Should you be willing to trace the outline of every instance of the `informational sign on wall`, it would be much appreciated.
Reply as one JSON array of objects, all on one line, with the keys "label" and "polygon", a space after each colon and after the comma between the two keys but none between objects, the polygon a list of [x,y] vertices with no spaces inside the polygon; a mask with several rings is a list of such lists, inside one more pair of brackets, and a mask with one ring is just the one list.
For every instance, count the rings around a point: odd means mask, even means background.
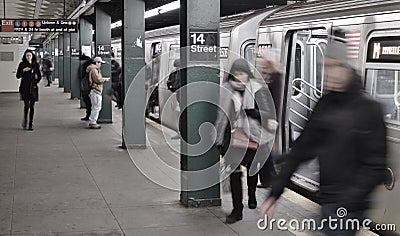
[{"label": "informational sign on wall", "polygon": [[204,31],[190,30],[190,61],[217,61],[219,54],[218,44],[219,40],[219,36],[218,32],[214,31]]},{"label": "informational sign on wall", "polygon": [[48,19],[44,20],[34,19],[28,19],[24,20],[18,19],[5,19],[1,21],[1,25],[0,32],[78,32],[78,21],[76,20],[65,19],[61,20],[60,19],[54,20]]},{"label": "informational sign on wall", "polygon": [[91,45],[82,45],[81,49],[82,51],[82,56],[83,54],[89,57],[92,57],[91,50]]}]

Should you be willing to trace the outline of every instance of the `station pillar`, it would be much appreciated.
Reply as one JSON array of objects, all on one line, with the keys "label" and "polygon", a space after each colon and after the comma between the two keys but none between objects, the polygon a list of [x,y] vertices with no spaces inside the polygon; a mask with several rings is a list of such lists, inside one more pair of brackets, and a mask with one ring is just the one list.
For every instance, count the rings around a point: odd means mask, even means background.
[{"label": "station pillar", "polygon": [[54,65],[53,78],[59,80],[59,61],[58,50],[59,52],[58,38],[56,38],[52,40],[54,43],[54,52],[53,50],[54,56],[53,54],[54,62],[53,60]]},{"label": "station pillar", "polygon": [[64,82],[64,92],[71,92],[71,67],[70,69],[71,63],[71,59],[70,50],[71,44],[70,46],[71,41],[70,40],[71,36],[70,33],[63,33],[64,45],[63,43],[64,62],[63,74]]},{"label": "station pillar", "polygon": [[[102,76],[109,78],[111,77],[111,16],[104,11],[105,7],[110,7],[110,5],[105,3],[95,3],[95,19],[96,23],[95,32],[95,55],[101,57],[107,64],[102,64],[101,69]],[[111,80],[103,84],[102,107],[99,115],[98,122],[101,123],[112,123],[112,102],[110,94],[112,86]]]},{"label": "station pillar", "polygon": [[79,54],[80,56],[79,49],[79,33],[71,33],[71,41],[70,46],[71,44],[70,51],[71,61],[70,66],[71,72],[70,70],[71,90],[71,99],[75,99],[80,98],[80,69]]},{"label": "station pillar", "polygon": [[58,62],[59,68],[58,72],[59,82],[59,86],[60,88],[64,87],[64,50],[64,36],[61,34],[59,34],[58,39]]},{"label": "station pillar", "polygon": [[124,103],[122,125],[122,133],[123,135],[122,146],[129,149],[136,148],[146,148],[145,119],[145,106],[146,101],[145,90],[145,75],[144,71],[145,61],[144,57],[145,53],[144,41],[145,23],[144,19],[145,3],[143,0],[122,0],[123,7],[122,46],[122,66]]},{"label": "station pillar", "polygon": [[[93,37],[92,34],[93,26],[86,18],[82,17],[79,20],[79,37],[80,55],[83,56],[83,54],[89,57],[92,57],[92,41]],[[80,99],[80,104],[81,108],[86,108],[86,104],[84,103],[83,99]],[[80,62],[80,74],[82,74],[82,70],[83,71],[87,69],[82,67],[84,66]]]},{"label": "station pillar", "polygon": [[[211,0],[181,0],[180,18],[181,74],[181,112],[180,117],[181,151],[181,188],[180,201],[184,206],[193,207],[221,206],[219,179],[219,153],[211,140],[212,129],[200,133],[202,124],[214,124],[217,116],[217,106],[219,99],[219,50],[219,41],[220,1]],[[200,47],[214,50],[187,50]]]}]

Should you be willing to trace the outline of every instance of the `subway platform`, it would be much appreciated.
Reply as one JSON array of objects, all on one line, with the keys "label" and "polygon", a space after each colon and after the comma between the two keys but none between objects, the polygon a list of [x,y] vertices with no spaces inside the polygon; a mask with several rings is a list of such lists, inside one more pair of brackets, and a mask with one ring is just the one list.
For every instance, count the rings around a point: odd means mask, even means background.
[{"label": "subway platform", "polygon": [[[146,159],[155,153],[148,149],[127,151],[120,148],[121,142],[121,110],[113,110],[113,124],[103,124],[100,130],[87,130],[87,123],[80,120],[85,111],[79,108],[79,100],[69,100],[70,95],[52,84],[49,89],[40,84],[40,99],[35,108],[35,131],[26,131],[21,128],[23,105],[17,93],[0,93],[0,236],[15,235],[21,236],[40,235],[105,235],[109,236],[120,235],[287,235],[323,235],[317,232],[286,230],[260,231],[257,226],[258,210],[248,210],[246,195],[243,220],[231,225],[224,224],[225,214],[231,210],[231,195],[221,191],[222,207],[194,208],[186,208],[179,203],[179,192],[164,188],[146,178],[137,167],[132,160]],[[318,205],[287,189],[280,201],[275,218],[292,219],[317,219],[319,209]],[[179,140],[167,142],[176,132],[164,129],[164,139],[159,124],[147,121],[147,136],[155,151],[166,154],[161,158],[174,167],[179,167],[179,154],[172,150],[171,143],[175,148],[179,146]],[[179,180],[178,176],[162,170],[154,170],[153,174],[173,182]],[[257,198],[259,205],[269,191],[265,189],[257,189]],[[366,235],[371,233],[361,232]]]}]

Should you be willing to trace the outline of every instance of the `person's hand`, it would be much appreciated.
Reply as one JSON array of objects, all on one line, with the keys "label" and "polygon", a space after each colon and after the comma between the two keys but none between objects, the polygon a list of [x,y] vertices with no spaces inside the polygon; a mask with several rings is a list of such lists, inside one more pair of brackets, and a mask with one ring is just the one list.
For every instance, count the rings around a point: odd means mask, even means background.
[{"label": "person's hand", "polygon": [[260,208],[260,219],[265,219],[265,215],[267,215],[269,219],[273,219],[272,218],[275,213],[275,209],[277,205],[277,199],[274,197],[268,197],[263,203]]},{"label": "person's hand", "polygon": [[105,79],[105,82],[107,82],[111,79],[108,77],[102,79]]},{"label": "person's hand", "polygon": [[272,119],[268,119],[268,121],[267,125],[268,129],[272,131],[276,131],[277,127],[278,129],[278,124],[279,124],[276,120]]},{"label": "person's hand", "polygon": [[31,68],[29,67],[25,67],[24,69],[23,67],[23,72],[26,72],[31,70]]}]

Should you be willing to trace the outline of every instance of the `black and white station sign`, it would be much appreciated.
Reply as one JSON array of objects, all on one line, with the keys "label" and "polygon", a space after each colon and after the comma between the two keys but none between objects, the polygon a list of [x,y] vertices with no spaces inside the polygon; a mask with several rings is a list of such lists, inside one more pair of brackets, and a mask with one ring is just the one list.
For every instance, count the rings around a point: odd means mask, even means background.
[{"label": "black and white station sign", "polygon": [[214,31],[190,31],[190,61],[217,61],[219,54],[219,50],[218,46],[219,36],[218,32]]}]

